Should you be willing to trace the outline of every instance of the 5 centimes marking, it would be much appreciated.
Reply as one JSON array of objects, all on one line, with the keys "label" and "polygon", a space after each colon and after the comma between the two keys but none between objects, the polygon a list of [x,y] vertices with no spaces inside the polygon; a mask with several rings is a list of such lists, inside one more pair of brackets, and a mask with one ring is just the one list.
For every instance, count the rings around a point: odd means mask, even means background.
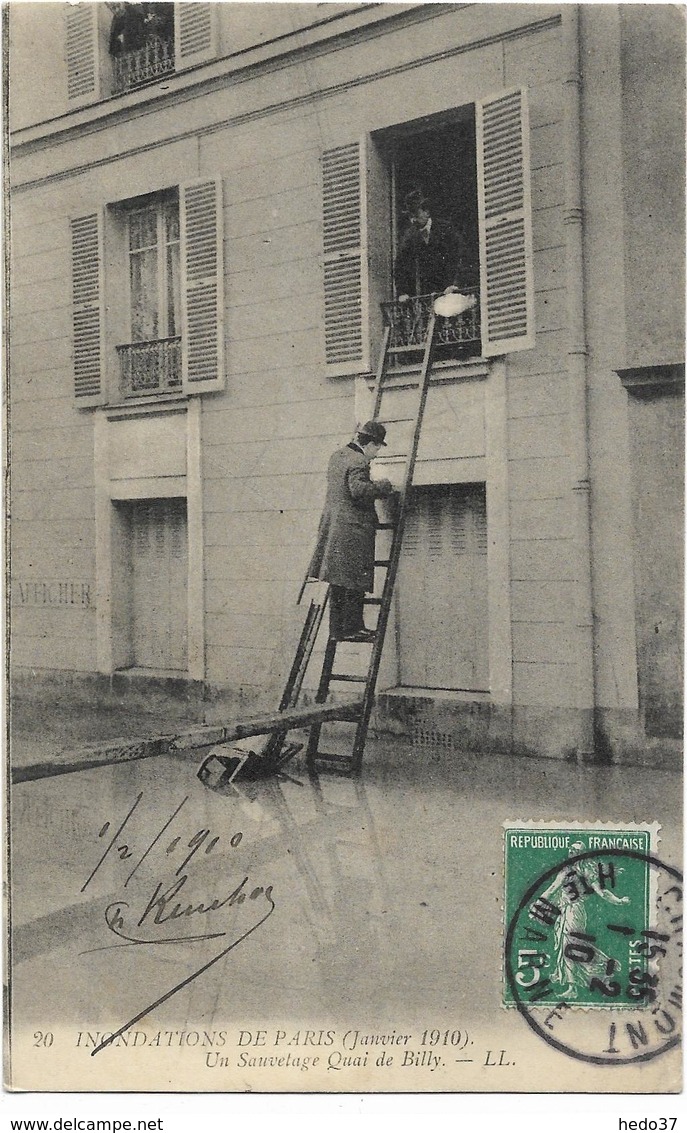
[{"label": "5 centimes marking", "polygon": [[[630,849],[600,848],[573,854],[573,847],[555,863],[527,887],[509,921],[505,945],[505,968],[510,997],[530,1028],[556,1050],[575,1058],[599,1065],[620,1065],[654,1059],[680,1044],[682,1024],[682,947],[683,893],[682,874],[653,855]],[[650,893],[649,908],[641,898],[643,891]]]}]

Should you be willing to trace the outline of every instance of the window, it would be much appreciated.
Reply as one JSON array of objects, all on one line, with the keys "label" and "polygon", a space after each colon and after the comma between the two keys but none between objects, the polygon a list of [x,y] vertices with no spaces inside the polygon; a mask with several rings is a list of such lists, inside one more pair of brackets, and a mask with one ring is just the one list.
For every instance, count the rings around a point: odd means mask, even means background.
[{"label": "window", "polygon": [[[324,152],[322,160],[325,352],[330,376],[368,371],[382,334],[382,323],[390,325],[393,351],[417,356],[424,339],[435,292],[451,284],[466,298],[463,313],[439,319],[437,340],[455,356],[497,355],[534,346],[531,216],[529,180],[529,132],[526,90],[514,90],[417,122],[403,124]],[[409,219],[404,209],[410,190],[420,188],[430,203],[433,225],[450,232],[457,251],[446,279],[419,270],[417,264],[403,262],[404,241]],[[401,282],[411,300],[400,305]]]},{"label": "window", "polygon": [[73,3],[65,6],[65,34],[67,73],[67,99],[70,108],[143,87],[169,75],[215,58],[218,50],[217,4],[197,2],[170,3],[166,2],[137,3],[128,1],[120,3]]},{"label": "window", "polygon": [[173,390],[181,387],[181,345],[180,326],[181,304],[180,279],[180,240],[178,195],[137,204],[128,211],[126,226],[127,230],[130,321],[129,342],[117,346],[120,363],[121,391],[125,397],[156,390]]},{"label": "window", "polygon": [[[383,304],[385,320],[391,327],[391,345],[396,362],[412,359],[425,340],[428,322],[435,298],[451,285],[471,303],[460,318],[441,319],[438,325],[438,356],[464,358],[480,354],[478,214],[474,106],[459,112],[460,118],[428,127],[409,124],[399,132],[394,131],[386,143],[390,172],[392,203],[392,279],[389,291],[392,300]],[[399,296],[408,296],[399,304]]]},{"label": "window", "polygon": [[[469,107],[463,121],[418,131],[404,132],[393,140],[391,150],[391,165],[394,223],[395,277],[399,266],[399,253],[408,230],[408,202],[410,195],[420,190],[433,220],[448,225],[456,238],[455,283],[463,289],[477,287],[479,283],[479,259],[477,181],[474,116],[474,107]],[[446,281],[420,278],[416,283],[415,292],[433,291],[429,283]],[[403,281],[394,278],[395,296],[401,293]]]},{"label": "window", "polygon": [[175,69],[174,40],[174,3],[133,3],[127,2],[107,4],[113,13],[108,47],[113,67],[113,94],[139,86]]},{"label": "window", "polygon": [[222,199],[221,182],[201,181],[107,206],[103,211],[71,219],[74,385],[76,403],[82,406],[152,395],[159,396],[177,392],[198,393],[224,388],[223,335]]}]

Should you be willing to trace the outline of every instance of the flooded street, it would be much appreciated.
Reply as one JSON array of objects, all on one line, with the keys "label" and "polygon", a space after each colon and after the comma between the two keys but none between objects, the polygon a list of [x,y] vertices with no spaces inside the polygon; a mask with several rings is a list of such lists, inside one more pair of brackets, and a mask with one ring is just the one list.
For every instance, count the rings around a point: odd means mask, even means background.
[{"label": "flooded street", "polygon": [[280,778],[210,790],[196,778],[202,752],[151,758],[17,784],[12,799],[13,877],[13,1012],[17,1031],[36,1034],[52,1019],[70,1036],[70,1045],[113,1058],[106,1036],[126,1034],[128,1042],[206,1049],[212,1064],[220,1038],[231,1027],[241,1056],[236,1068],[253,1070],[268,1039],[303,1056],[303,1045],[324,1047],[335,1020],[342,1063],[330,1072],[365,1068],[371,1051],[385,1037],[402,1049],[403,1066],[426,1074],[438,1069],[417,1039],[433,1030],[460,1037],[498,1021],[502,1034],[523,1041],[522,1019],[501,1007],[504,922],[503,822],[516,819],[660,822],[660,857],[679,862],[679,778],[673,773],[475,755],[445,748],[419,751],[406,741],[387,737],[371,742],[366,770],[358,781],[332,775],[313,780],[294,762]]}]

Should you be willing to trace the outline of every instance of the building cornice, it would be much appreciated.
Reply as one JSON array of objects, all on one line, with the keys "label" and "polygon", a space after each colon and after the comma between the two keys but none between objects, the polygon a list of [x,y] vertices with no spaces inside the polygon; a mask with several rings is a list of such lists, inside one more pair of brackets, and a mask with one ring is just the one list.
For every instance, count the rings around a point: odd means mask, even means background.
[{"label": "building cornice", "polygon": [[631,394],[638,397],[649,398],[671,393],[676,394],[684,391],[685,383],[685,363],[651,365],[621,369],[616,371],[625,389]]},{"label": "building cornice", "polygon": [[247,81],[301,62],[304,57],[315,57],[347,46],[380,33],[379,26],[393,24],[402,27],[424,21],[444,12],[471,5],[440,5],[415,4],[405,5],[372,3],[352,7],[351,11],[320,21],[303,29],[279,36],[267,42],[165,76],[163,80],[135,90],[110,96],[68,111],[62,115],[10,132],[10,144],[14,153],[30,152],[110,127],[124,120],[187,102],[226,85],[228,78],[233,82]]},{"label": "building cornice", "polygon": [[[244,112],[224,117],[200,127],[196,125],[163,136],[145,144],[124,149],[120,155],[108,154],[99,159],[77,164],[25,181],[15,178],[11,189],[15,193],[71,178],[89,170],[111,164],[120,158],[139,155],[190,138],[206,137],[229,127],[244,125],[276,113],[309,105],[319,100],[340,95],[356,88],[491,45],[529,36],[561,25],[560,13],[545,18],[462,43],[358,76],[349,80],[326,86]],[[78,128],[73,126],[69,137],[51,135],[42,139],[42,143],[14,141],[11,156],[16,159],[39,148],[44,149],[113,125],[113,115],[85,124]],[[222,81],[213,79],[197,84],[192,91],[176,92],[172,105],[205,95],[222,87]],[[140,114],[155,113],[160,107],[169,108],[170,102],[158,97],[154,103],[148,102],[138,110]],[[422,4],[425,14],[416,15],[418,19],[435,18],[437,9],[464,7]],[[118,111],[117,121],[128,121],[133,117],[131,107]],[[237,77],[237,81],[245,81],[256,76],[252,67]],[[319,44],[322,51],[339,49],[345,45],[337,40],[336,46]],[[283,55],[277,64],[273,63],[269,69],[284,69]],[[425,15],[428,8],[432,9],[431,16]]]}]

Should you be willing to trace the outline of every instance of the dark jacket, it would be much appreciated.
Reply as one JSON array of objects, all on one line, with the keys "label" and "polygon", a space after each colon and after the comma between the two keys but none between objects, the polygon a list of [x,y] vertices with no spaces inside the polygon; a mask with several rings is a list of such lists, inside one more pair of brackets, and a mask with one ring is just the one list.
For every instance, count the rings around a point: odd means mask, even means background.
[{"label": "dark jacket", "polygon": [[309,577],[316,578],[353,590],[372,591],[374,583],[375,526],[377,519],[374,500],[392,495],[394,488],[388,480],[371,481],[367,460],[358,446],[352,443],[335,452],[330,459],[327,476],[327,492],[324,509],[319,526],[316,545],[308,572]]},{"label": "dark jacket", "polygon": [[399,295],[405,294],[413,296],[442,292],[450,285],[465,285],[469,281],[464,277],[472,275],[472,266],[468,262],[464,240],[449,222],[433,217],[428,242],[425,243],[422,232],[410,224],[402,237],[396,260],[396,287]]},{"label": "dark jacket", "polygon": [[114,57],[138,50],[144,46],[146,41],[145,4],[141,3],[125,3],[123,7],[113,18],[110,31],[109,48],[110,55]]}]

